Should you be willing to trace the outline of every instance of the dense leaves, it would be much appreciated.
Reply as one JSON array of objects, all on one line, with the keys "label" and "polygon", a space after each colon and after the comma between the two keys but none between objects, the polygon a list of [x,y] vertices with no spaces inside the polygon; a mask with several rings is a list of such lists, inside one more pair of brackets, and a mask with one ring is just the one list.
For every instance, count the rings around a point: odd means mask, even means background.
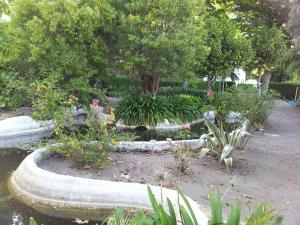
[{"label": "dense leaves", "polygon": [[181,95],[169,97],[164,96],[160,96],[154,97],[148,94],[149,95],[133,96],[129,96],[123,99],[120,105],[117,109],[116,114],[116,118],[121,120],[127,125],[131,125],[154,126],[165,121],[166,119],[171,122],[178,123],[182,123],[191,122],[200,118],[203,105],[201,98],[197,97]]},{"label": "dense leaves", "polygon": [[202,1],[190,0],[154,0],[150,1],[138,0],[132,1],[120,1],[118,8],[120,13],[118,23],[120,24],[118,27],[119,50],[121,59],[120,63],[123,69],[136,76],[140,82],[141,88],[145,93],[150,92],[155,95],[158,89],[160,77],[165,76],[188,76],[193,74],[196,65],[205,57],[207,49],[204,45],[203,38],[205,33],[203,27],[203,19],[204,5]]},{"label": "dense leaves", "polygon": [[217,76],[222,77],[226,77],[230,76],[233,72],[234,68],[236,68],[244,66],[251,61],[252,57],[252,52],[251,45],[250,41],[243,37],[242,33],[238,29],[237,24],[236,24],[228,18],[224,16],[219,17],[209,16],[206,20],[206,28],[208,31],[207,43],[211,50],[204,64],[200,66],[199,70],[199,74],[207,75],[210,85],[209,89],[211,89],[211,82],[215,80]]}]

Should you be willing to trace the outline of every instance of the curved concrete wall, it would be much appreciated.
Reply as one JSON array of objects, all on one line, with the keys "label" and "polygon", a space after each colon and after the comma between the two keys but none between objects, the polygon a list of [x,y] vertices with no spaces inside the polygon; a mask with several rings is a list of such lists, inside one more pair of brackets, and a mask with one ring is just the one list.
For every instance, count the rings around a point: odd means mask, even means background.
[{"label": "curved concrete wall", "polygon": [[0,121],[0,148],[14,147],[18,144],[22,143],[35,141],[39,139],[44,137],[48,137],[52,135],[54,128],[54,121],[34,121],[31,117],[25,116],[21,116],[19,117],[15,117],[9,118],[5,120]]},{"label": "curved concrete wall", "polygon": [[[26,204],[40,211],[49,215],[67,218],[96,219],[102,219],[110,214],[116,208],[121,207],[128,211],[139,209],[151,210],[151,204],[148,198],[147,185],[136,183],[132,183],[116,182],[75,177],[53,173],[40,168],[39,163],[48,153],[48,149],[40,149],[28,155],[11,177],[11,190],[15,193],[17,198]],[[174,203],[178,214],[178,196],[177,191],[163,188],[161,193],[161,188],[157,186],[151,186],[153,192],[157,200],[160,201],[162,195],[162,200],[166,209],[167,197]],[[200,225],[207,225],[207,218],[204,213],[200,210],[198,204],[194,201],[188,198],[191,205],[196,215]],[[180,199],[180,204],[184,205],[182,199]]]}]

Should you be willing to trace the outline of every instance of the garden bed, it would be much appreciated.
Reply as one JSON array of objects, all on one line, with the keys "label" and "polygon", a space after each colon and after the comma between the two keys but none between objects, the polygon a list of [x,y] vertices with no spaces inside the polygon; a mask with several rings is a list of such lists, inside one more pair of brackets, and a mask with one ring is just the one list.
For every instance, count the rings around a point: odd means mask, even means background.
[{"label": "garden bed", "polygon": [[[150,201],[148,197],[147,188],[148,185],[139,183],[117,182],[107,180],[95,179],[59,174],[43,168],[40,165],[49,153],[47,149],[40,149],[27,156],[12,176],[10,186],[17,199],[30,206],[46,214],[53,216],[67,218],[100,219],[106,218],[115,209],[121,207],[128,211],[143,209],[147,211],[152,209]],[[173,190],[156,186],[151,186],[152,191],[158,201],[163,201],[164,207],[167,207],[167,198],[171,199],[178,214],[178,192]],[[195,214],[200,225],[207,225],[207,218],[193,199],[187,198]],[[185,205],[180,197],[179,204]]]}]

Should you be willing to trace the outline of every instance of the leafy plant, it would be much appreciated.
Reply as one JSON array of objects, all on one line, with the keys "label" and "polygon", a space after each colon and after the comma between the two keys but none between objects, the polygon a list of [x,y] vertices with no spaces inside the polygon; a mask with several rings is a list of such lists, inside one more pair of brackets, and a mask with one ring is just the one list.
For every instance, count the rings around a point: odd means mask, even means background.
[{"label": "leafy plant", "polygon": [[[241,220],[241,210],[240,203],[238,202],[234,204],[228,217],[226,222],[223,218],[222,206],[222,202],[221,195],[218,188],[216,197],[212,192],[209,194],[209,198],[211,209],[212,218],[209,220],[208,225],[240,225],[241,223],[240,218]],[[283,217],[277,216],[277,212],[265,203],[260,203],[260,204],[255,211],[251,213],[250,217],[246,221],[245,225],[281,225],[283,221]]]},{"label": "leafy plant", "polygon": [[222,123],[220,124],[220,128],[219,128],[209,120],[205,120],[205,122],[210,132],[208,136],[205,140],[204,148],[201,149],[200,158],[203,158],[206,154],[210,153],[216,156],[220,161],[225,163],[226,167],[231,171],[232,169],[232,165],[233,161],[232,156],[233,153],[238,147],[241,143],[242,137],[249,134],[238,129],[233,131],[230,133],[228,133],[224,131]]},{"label": "leafy plant", "polygon": [[160,96],[154,97],[150,95],[142,95],[138,96],[129,96],[124,98],[121,103],[117,109],[116,114],[116,118],[122,120],[125,124],[130,125],[145,125],[154,126],[165,121],[163,120],[168,119],[170,122],[179,123],[191,122],[192,121],[200,118],[201,113],[201,109],[203,105],[202,100],[196,97],[183,95],[173,96],[165,97],[167,96]]},{"label": "leafy plant", "polygon": [[34,119],[42,120],[53,119],[54,119],[56,112],[60,110],[60,109],[63,105],[66,98],[66,94],[62,90],[57,87],[57,81],[53,79],[49,79],[51,80],[44,80],[40,82],[35,82],[33,85],[35,95],[32,103],[33,105],[33,111],[32,115]]},{"label": "leafy plant", "polygon": [[74,159],[81,164],[90,164],[91,166],[106,167],[109,163],[107,159],[109,151],[110,151],[113,145],[117,144],[117,142],[124,139],[124,137],[128,140],[132,140],[136,137],[127,133],[121,134],[117,134],[114,128],[112,128],[106,123],[99,119],[93,108],[87,111],[87,117],[82,123],[78,124],[74,123],[72,111],[65,108],[61,108],[60,112],[56,114],[56,126],[55,130],[57,142],[62,144],[49,147],[50,151],[63,155],[66,157]]},{"label": "leafy plant", "polygon": [[[151,202],[153,212],[149,214],[141,210],[135,213],[126,213],[121,209],[118,208],[113,214],[103,221],[102,225],[176,225],[180,224],[185,225],[198,225],[198,222],[192,208],[183,192],[181,190],[177,189],[179,195],[184,202],[186,207],[179,205],[179,211],[180,221],[177,219],[173,203],[167,198],[168,210],[163,207],[155,198],[151,189],[148,185],[148,195]],[[277,211],[265,203],[261,203],[245,222],[247,223],[241,223],[241,210],[240,203],[238,202],[234,204],[226,222],[223,218],[222,203],[221,195],[218,188],[216,197],[211,191],[209,194],[209,198],[211,210],[211,218],[208,222],[208,225],[239,225],[243,224],[250,225],[281,225],[283,221],[283,217],[278,215],[278,211]],[[30,217],[30,225],[37,225],[34,219]]]},{"label": "leafy plant", "polygon": [[29,106],[31,105],[32,95],[32,89],[30,86],[30,82],[27,81],[23,78],[17,73],[13,71],[9,72],[4,72],[0,71],[0,108],[13,109],[23,106]]},{"label": "leafy plant", "polygon": [[168,137],[167,141],[172,145],[173,149],[173,153],[177,168],[180,173],[185,174],[190,165],[190,161],[192,157],[193,153],[192,149],[190,146],[183,142],[174,142],[170,139]]},{"label": "leafy plant", "polygon": [[30,217],[30,225],[37,225],[37,224],[34,218],[32,217]]}]

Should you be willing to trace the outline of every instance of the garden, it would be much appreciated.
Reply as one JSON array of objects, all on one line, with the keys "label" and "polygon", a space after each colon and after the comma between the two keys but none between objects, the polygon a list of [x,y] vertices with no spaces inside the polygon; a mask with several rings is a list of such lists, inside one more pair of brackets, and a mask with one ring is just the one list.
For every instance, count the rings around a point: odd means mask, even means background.
[{"label": "garden", "polygon": [[241,225],[296,225],[300,219],[296,209],[300,207],[299,179],[300,113],[299,34],[300,2],[281,1],[151,0],[77,0],[8,0],[0,3],[0,143],[0,225],[67,225],[71,224],[144,225]]}]

